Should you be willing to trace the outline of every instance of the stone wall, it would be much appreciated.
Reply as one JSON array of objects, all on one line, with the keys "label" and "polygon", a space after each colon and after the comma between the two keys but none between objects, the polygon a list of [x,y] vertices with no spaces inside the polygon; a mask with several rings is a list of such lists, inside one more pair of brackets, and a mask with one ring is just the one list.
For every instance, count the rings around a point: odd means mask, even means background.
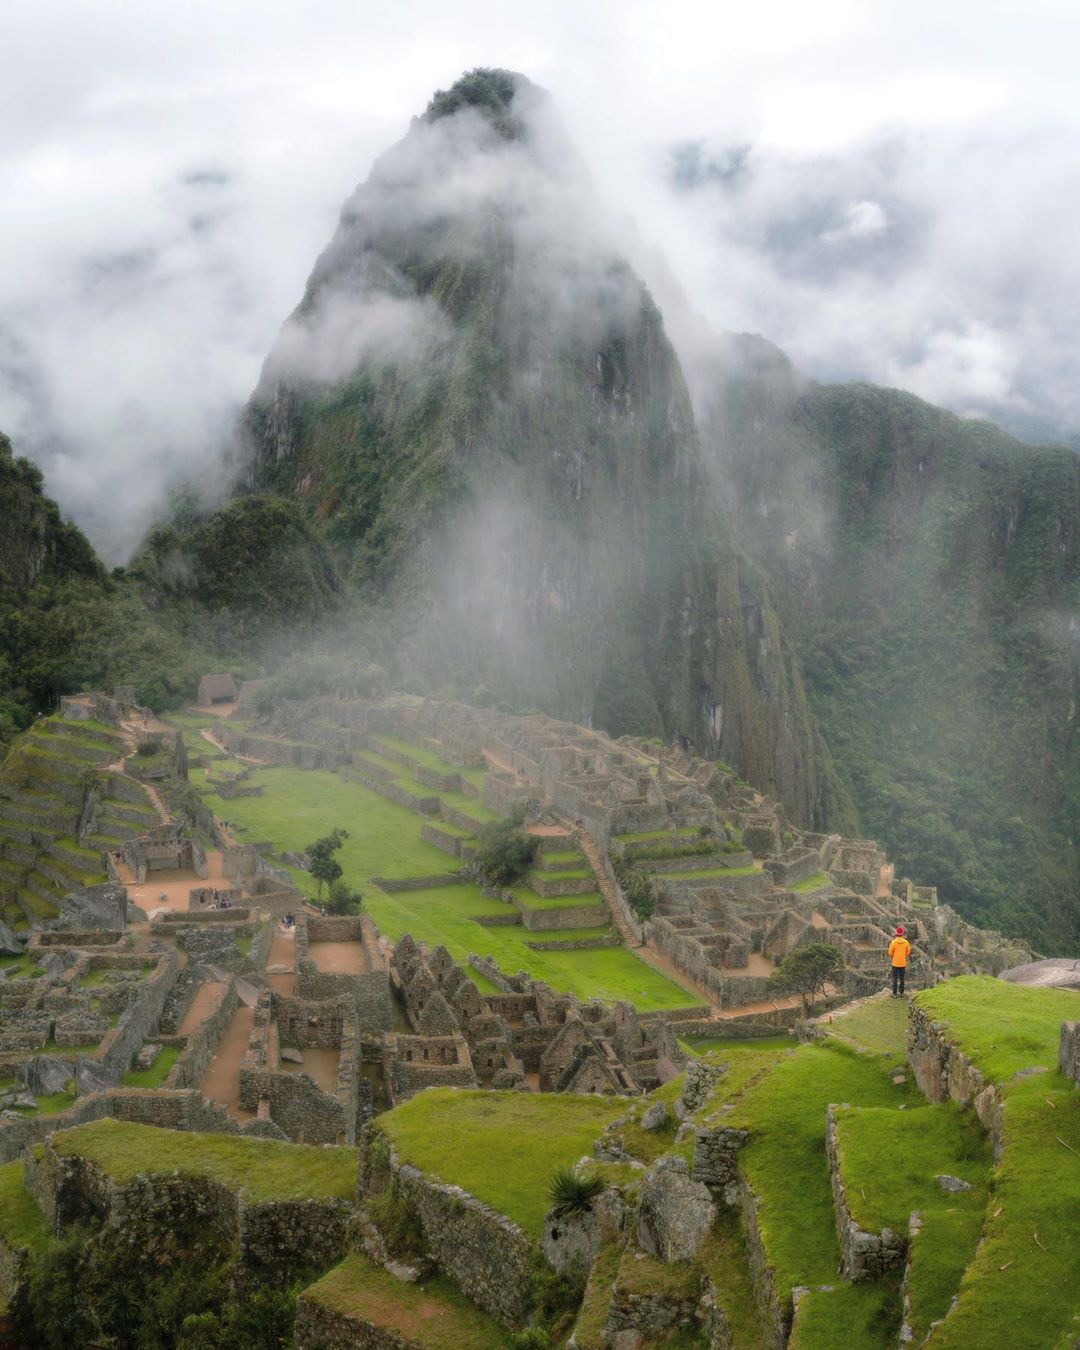
[{"label": "stone wall", "polygon": [[[389,1165],[399,1200],[419,1219],[425,1254],[482,1309],[511,1330],[521,1326],[529,1311],[534,1245],[522,1229],[460,1188],[432,1181],[414,1167],[399,1163],[391,1148]],[[369,1147],[361,1147],[360,1194],[379,1193],[388,1182],[371,1163]]]},{"label": "stone wall", "polygon": [[781,1301],[777,1292],[774,1272],[769,1263],[757,1218],[757,1201],[745,1179],[740,1179],[738,1187],[738,1201],[747,1241],[747,1252],[753,1293],[772,1350],[782,1350],[787,1345],[792,1319],[792,1308],[789,1300]]},{"label": "stone wall", "polygon": [[173,1066],[164,1084],[168,1089],[199,1088],[206,1070],[223,1035],[231,1020],[238,1002],[235,980],[231,978],[227,986],[220,991],[215,1006],[188,1037],[185,1047]]},{"label": "stone wall", "polygon": [[852,1218],[840,1172],[840,1146],[834,1107],[827,1107],[825,1141],[833,1200],[834,1214],[841,1253],[841,1274],[851,1282],[879,1279],[887,1272],[904,1264],[907,1248],[907,1238],[886,1228],[879,1233],[866,1232]]},{"label": "stone wall", "polygon": [[1061,1072],[1080,1087],[1080,1021],[1075,1022],[1063,1022],[1061,1026],[1058,1061]]},{"label": "stone wall", "polygon": [[980,1071],[957,1047],[946,1039],[944,1026],[932,1021],[918,1004],[911,1002],[908,1011],[908,1057],[917,1085],[932,1104],[938,1104],[950,1098],[962,1107],[973,1106],[980,1121],[991,1137],[995,1158],[1000,1154],[1001,1104],[994,1086],[987,1083]]},{"label": "stone wall", "polygon": [[167,949],[158,959],[155,970],[145,979],[138,982],[135,994],[116,1027],[110,1029],[92,1056],[80,1056],[76,1066],[76,1085],[78,1094],[100,1090],[108,1080],[114,1084],[128,1068],[132,1059],[144,1041],[156,1029],[168,995],[174,984],[179,966],[177,952]]}]

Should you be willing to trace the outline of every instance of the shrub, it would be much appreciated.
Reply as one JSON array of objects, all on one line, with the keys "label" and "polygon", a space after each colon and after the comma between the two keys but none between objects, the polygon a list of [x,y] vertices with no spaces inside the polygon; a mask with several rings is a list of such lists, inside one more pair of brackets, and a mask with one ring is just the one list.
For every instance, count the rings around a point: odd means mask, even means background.
[{"label": "shrub", "polygon": [[506,820],[489,823],[478,832],[477,870],[489,884],[496,887],[509,886],[520,880],[532,868],[539,846],[539,839],[528,835],[521,829],[524,813],[517,811]]},{"label": "shrub", "polygon": [[564,1166],[556,1169],[552,1175],[549,1185],[549,1196],[553,1213],[558,1217],[563,1218],[586,1212],[604,1188],[604,1181],[596,1173],[577,1167]]},{"label": "shrub", "polygon": [[356,915],[362,912],[363,904],[363,894],[359,891],[354,891],[347,881],[341,876],[331,882],[329,889],[329,898],[325,908],[326,912],[331,915]]}]

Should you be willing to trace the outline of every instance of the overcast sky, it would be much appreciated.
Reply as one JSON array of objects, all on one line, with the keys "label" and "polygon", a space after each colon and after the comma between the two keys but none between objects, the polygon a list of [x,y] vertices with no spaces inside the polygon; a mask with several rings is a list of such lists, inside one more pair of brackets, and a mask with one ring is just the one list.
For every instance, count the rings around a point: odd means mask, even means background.
[{"label": "overcast sky", "polygon": [[45,468],[48,488],[117,562],[155,512],[168,481],[186,474],[211,484],[220,446],[347,195],[437,89],[477,64],[518,68],[550,90],[604,200],[635,232],[644,271],[669,266],[693,305],[716,327],[764,333],[817,379],[863,378],[901,386],[967,414],[991,414],[1032,436],[1080,437],[1080,262],[1075,214],[1080,201],[1080,102],[1074,94],[1080,11],[1065,3],[760,0],[753,5],[677,0],[547,0],[535,3],[320,0],[286,4],[270,0],[39,0],[4,12],[5,75],[0,90],[0,427]]}]

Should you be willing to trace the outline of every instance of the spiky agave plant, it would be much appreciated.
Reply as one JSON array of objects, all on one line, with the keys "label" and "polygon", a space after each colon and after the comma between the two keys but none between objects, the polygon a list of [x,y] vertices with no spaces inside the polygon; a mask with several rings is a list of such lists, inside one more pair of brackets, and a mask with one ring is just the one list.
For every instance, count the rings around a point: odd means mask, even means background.
[{"label": "spiky agave plant", "polygon": [[564,1218],[587,1211],[604,1187],[603,1179],[594,1172],[580,1167],[562,1166],[553,1172],[549,1185],[549,1196],[554,1216]]}]

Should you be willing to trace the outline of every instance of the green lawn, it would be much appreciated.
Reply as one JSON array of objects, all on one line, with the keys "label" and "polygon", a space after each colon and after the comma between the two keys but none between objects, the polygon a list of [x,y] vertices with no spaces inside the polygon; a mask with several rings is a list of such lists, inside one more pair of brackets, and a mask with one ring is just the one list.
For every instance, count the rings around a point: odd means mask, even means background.
[{"label": "green lawn", "polygon": [[357,1151],[348,1147],[328,1148],[214,1134],[195,1134],[105,1118],[51,1135],[51,1145],[61,1156],[81,1156],[100,1167],[114,1182],[124,1185],[141,1173],[177,1172],[209,1178],[242,1195],[250,1204],[270,1200],[352,1198],[355,1190]]},{"label": "green lawn", "polygon": [[420,1346],[427,1350],[504,1350],[514,1344],[514,1338],[486,1316],[448,1280],[440,1276],[413,1284],[400,1281],[356,1251],[352,1252],[344,1261],[303,1292],[302,1299],[323,1305],[341,1314],[371,1323],[395,1337],[394,1344]]},{"label": "green lawn", "polygon": [[393,750],[404,755],[415,764],[440,774],[460,774],[461,770],[442,759],[435,753],[427,749],[398,738],[380,733],[375,738],[376,742],[384,748]]},{"label": "green lawn", "polygon": [[689,1053],[698,1057],[713,1052],[718,1052],[718,1057],[722,1060],[729,1054],[741,1055],[747,1053],[777,1050],[788,1050],[796,1048],[800,1044],[794,1036],[766,1036],[759,1038],[738,1039],[724,1038],[680,1040],[679,1044]]},{"label": "green lawn", "polygon": [[908,1002],[902,999],[894,999],[886,995],[863,1003],[848,1014],[840,1011],[822,1024],[827,1034],[873,1053],[892,1056],[898,1065],[906,1060],[907,1040]]},{"label": "green lawn", "polygon": [[[472,920],[474,914],[505,914],[509,908],[502,902],[485,898],[477,886],[465,884],[389,894],[371,888],[365,895],[366,908],[381,932],[394,942],[405,932],[431,945],[442,944],[464,968],[470,953],[492,957],[507,974],[526,969],[533,978],[545,980],[558,990],[575,994],[578,998],[629,999],[640,1011],[697,1006],[701,997],[675,983],[622,947],[573,951],[534,951],[525,945],[528,940],[551,940],[573,935],[556,931],[531,933],[522,926],[485,928]],[[472,972],[483,993],[496,991]]]},{"label": "green lawn", "polygon": [[27,1248],[33,1251],[40,1251],[48,1244],[49,1232],[45,1218],[23,1184],[23,1165],[22,1160],[0,1165],[0,1239],[10,1249]]},{"label": "green lawn", "polygon": [[[219,817],[235,825],[241,840],[272,840],[276,852],[301,849],[339,825],[351,833],[338,855],[347,881],[364,892],[366,908],[379,929],[394,942],[406,931],[419,941],[443,945],[464,968],[470,953],[492,956],[510,974],[520,969],[580,998],[627,999],[643,1012],[699,1005],[700,998],[646,964],[623,947],[596,950],[535,952],[524,945],[531,936],[523,927],[484,928],[469,916],[507,913],[503,903],[485,898],[477,886],[461,884],[387,894],[368,884],[370,876],[394,879],[453,873],[456,860],[419,838],[423,817],[329,771],[271,767],[253,771],[250,781],[263,784],[263,796],[226,800],[204,791],[204,799]],[[478,820],[495,819],[494,813],[458,793],[438,794]],[[302,892],[313,897],[317,890],[311,875],[290,867],[289,874]],[[529,903],[534,907],[564,907],[568,900],[541,901],[538,896]],[[496,992],[484,978],[472,974],[481,992]]]},{"label": "green lawn", "polygon": [[1004,1089],[1003,1152],[995,1173],[993,1194],[978,1249],[961,1282],[957,1305],[934,1334],[934,1350],[966,1350],[973,1345],[992,1350],[1040,1350],[1048,1346],[1073,1346],[1078,1327],[1074,1319],[1080,1303],[1080,1222],[1080,1092],[1058,1072],[1018,1080]]},{"label": "green lawn", "polygon": [[[910,1082],[895,1086],[883,1061],[828,1043],[804,1046],[783,1055],[770,1073],[749,1082],[723,1121],[750,1130],[753,1137],[740,1153],[740,1163],[759,1204],[759,1223],[781,1300],[787,1299],[793,1286],[835,1284],[839,1257],[830,1184],[823,1145],[826,1107],[833,1102],[894,1108],[921,1102]],[[719,1093],[727,1091],[721,1079]]]},{"label": "green lawn", "polygon": [[1056,1065],[1061,1021],[1080,1019],[1080,991],[1026,988],[988,976],[964,976],[949,980],[916,995],[916,1002],[934,1021],[946,1023],[948,1039],[973,1061],[988,1080],[1001,1084],[1022,1068]]},{"label": "green lawn", "polygon": [[[868,1232],[879,1232],[887,1227],[900,1234],[906,1233],[910,1213],[918,1210],[926,1224],[917,1241],[918,1265],[911,1282],[914,1319],[926,1334],[932,1321],[945,1315],[966,1266],[974,1255],[986,1210],[987,1188],[992,1161],[988,1139],[973,1112],[962,1112],[952,1103],[900,1112],[890,1107],[837,1107],[835,1111],[840,1169],[853,1219]],[[933,1178],[941,1173],[959,1177],[973,1186],[969,1192],[945,1194]]]},{"label": "green lawn", "polygon": [[542,1094],[430,1088],[377,1119],[377,1126],[389,1136],[399,1157],[447,1184],[458,1185],[517,1223],[531,1235],[538,1238],[548,1206],[548,1184],[555,1167],[572,1164],[588,1153],[606,1124],[627,1109],[623,1099],[563,1094]]},{"label": "green lawn", "polygon": [[587,905],[593,905],[606,908],[602,895],[596,890],[585,890],[571,895],[543,897],[526,886],[510,887],[511,892],[527,910],[549,910]]}]

